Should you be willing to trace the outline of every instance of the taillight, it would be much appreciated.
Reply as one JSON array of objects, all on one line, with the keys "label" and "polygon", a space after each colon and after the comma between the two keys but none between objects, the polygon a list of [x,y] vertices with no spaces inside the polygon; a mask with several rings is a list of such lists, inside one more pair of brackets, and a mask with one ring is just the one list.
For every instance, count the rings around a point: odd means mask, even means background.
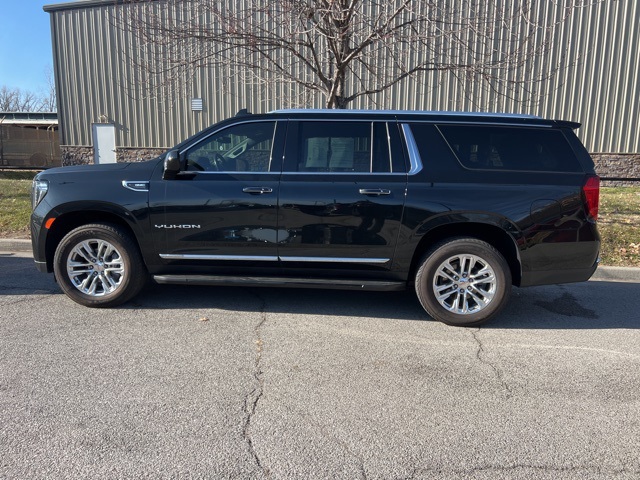
[{"label": "taillight", "polygon": [[589,175],[586,180],[582,188],[585,201],[585,205],[588,216],[597,222],[599,203],[600,177],[596,175]]}]

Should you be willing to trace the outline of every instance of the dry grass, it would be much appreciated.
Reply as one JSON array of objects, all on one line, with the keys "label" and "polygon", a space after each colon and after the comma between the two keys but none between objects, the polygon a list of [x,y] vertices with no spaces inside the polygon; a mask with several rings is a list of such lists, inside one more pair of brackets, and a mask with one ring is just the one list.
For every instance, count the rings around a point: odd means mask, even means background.
[{"label": "dry grass", "polygon": [[0,171],[0,238],[29,238],[29,225],[31,210],[30,190],[32,178],[34,177],[36,172],[30,171]]},{"label": "dry grass", "polygon": [[603,265],[640,267],[640,187],[607,187],[601,189],[600,209],[598,226],[602,239],[602,247],[601,256]]}]

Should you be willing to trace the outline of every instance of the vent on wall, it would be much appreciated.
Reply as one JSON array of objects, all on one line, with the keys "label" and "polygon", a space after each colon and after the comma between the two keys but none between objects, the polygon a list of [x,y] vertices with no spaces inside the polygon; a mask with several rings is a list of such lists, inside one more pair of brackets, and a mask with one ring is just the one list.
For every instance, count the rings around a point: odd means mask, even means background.
[{"label": "vent on wall", "polygon": [[203,109],[203,99],[201,98],[193,98],[191,101],[191,107],[192,111],[202,111]]}]

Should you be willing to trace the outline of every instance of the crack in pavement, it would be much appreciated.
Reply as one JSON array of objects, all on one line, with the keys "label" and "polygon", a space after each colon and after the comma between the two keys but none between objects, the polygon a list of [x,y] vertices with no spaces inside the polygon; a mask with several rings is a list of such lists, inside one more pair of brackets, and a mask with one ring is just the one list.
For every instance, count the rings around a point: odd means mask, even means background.
[{"label": "crack in pavement", "polygon": [[310,418],[310,417],[307,413],[305,416],[310,424],[315,426],[321,434],[323,438],[334,442],[343,448],[342,449],[358,462],[358,467],[360,471],[361,477],[363,480],[367,480],[367,476],[365,466],[365,462],[363,457],[352,450],[347,443],[335,436],[328,433],[323,425],[317,422]]},{"label": "crack in pavement", "polygon": [[254,328],[256,350],[256,354],[254,362],[254,371],[253,375],[257,385],[253,390],[246,395],[243,404],[243,410],[246,414],[243,427],[243,436],[249,448],[249,450],[257,465],[262,471],[266,478],[270,478],[270,470],[262,462],[255,448],[251,431],[251,423],[256,411],[258,405],[264,393],[264,382],[262,366],[263,343],[261,330],[267,319],[266,308],[266,301],[258,294],[248,289],[249,293],[257,298],[260,302],[260,320]]},{"label": "crack in pavement", "polygon": [[494,373],[497,379],[501,385],[506,391],[506,397],[507,399],[513,396],[513,392],[511,388],[504,379],[502,373],[494,364],[483,358],[483,355],[485,352],[484,346],[477,334],[481,331],[479,328],[475,331],[471,331],[472,337],[477,342],[478,348],[476,353],[476,357],[481,363],[486,365],[490,367]]}]

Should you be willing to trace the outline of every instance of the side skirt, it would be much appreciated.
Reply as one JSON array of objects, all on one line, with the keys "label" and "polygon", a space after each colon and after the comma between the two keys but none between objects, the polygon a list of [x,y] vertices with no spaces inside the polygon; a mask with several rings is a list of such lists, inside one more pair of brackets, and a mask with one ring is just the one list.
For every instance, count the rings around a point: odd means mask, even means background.
[{"label": "side skirt", "polygon": [[405,290],[407,286],[406,282],[395,281],[356,280],[334,279],[321,279],[274,277],[249,277],[227,276],[189,275],[153,275],[154,281],[160,284],[179,284],[202,285],[231,286],[272,287],[303,288],[333,289],[346,290],[391,291],[400,291]]}]

